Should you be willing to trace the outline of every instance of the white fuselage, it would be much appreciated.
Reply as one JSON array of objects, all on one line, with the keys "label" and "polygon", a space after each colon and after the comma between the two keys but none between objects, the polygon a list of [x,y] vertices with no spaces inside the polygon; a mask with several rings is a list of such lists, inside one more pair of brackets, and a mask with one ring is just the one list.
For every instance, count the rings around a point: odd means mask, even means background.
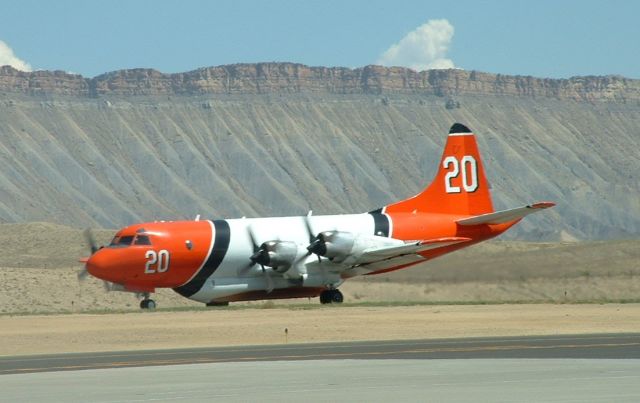
[{"label": "white fuselage", "polygon": [[[269,275],[273,289],[290,287],[295,285],[306,287],[337,287],[350,275],[344,272],[345,265],[336,264],[325,258],[319,259],[316,255],[308,253],[306,249],[310,242],[310,230],[313,235],[323,231],[344,231],[357,235],[372,236],[376,234],[376,221],[371,213],[359,214],[315,216],[274,217],[266,218],[246,218],[225,220],[229,226],[230,237],[228,249],[219,267],[207,280],[199,291],[190,296],[191,299],[205,303],[219,298],[251,291],[264,290],[268,287]],[[255,252],[251,232],[257,245],[272,240],[293,242],[299,246],[299,262],[284,273],[278,273],[268,267],[264,268],[270,273],[265,273],[260,265],[251,263],[250,256]],[[385,234],[379,232],[377,235],[390,236],[391,228],[390,218],[385,216],[388,221],[388,227]]]}]

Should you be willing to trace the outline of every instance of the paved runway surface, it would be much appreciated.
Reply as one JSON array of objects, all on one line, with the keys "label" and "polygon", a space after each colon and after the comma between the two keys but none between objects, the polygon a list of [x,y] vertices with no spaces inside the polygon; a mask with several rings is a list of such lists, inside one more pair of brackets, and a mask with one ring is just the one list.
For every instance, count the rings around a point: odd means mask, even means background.
[{"label": "paved runway surface", "polygon": [[186,364],[228,362],[292,360],[347,359],[454,359],[477,358],[593,358],[597,359],[612,358],[640,358],[640,334],[603,334],[597,335],[541,336],[423,340],[410,340],[308,344],[297,344],[204,348],[93,353],[80,353],[53,355],[0,357],[0,375],[52,371]]},{"label": "paved runway surface", "polygon": [[0,381],[1,401],[69,402],[222,401],[358,401],[377,402],[400,401],[445,401],[468,402],[486,401],[587,402],[640,402],[640,334],[620,335],[558,336],[395,341],[240,347],[14,357],[0,357]]},{"label": "paved runway surface", "polygon": [[319,360],[217,363],[32,373],[0,376],[0,400],[9,402],[30,401],[42,403],[57,402],[126,402],[172,401],[207,402],[215,401],[306,402],[360,401],[365,402],[425,402],[636,402],[640,401],[640,360],[582,359],[501,359],[419,360],[374,359],[370,360]]}]

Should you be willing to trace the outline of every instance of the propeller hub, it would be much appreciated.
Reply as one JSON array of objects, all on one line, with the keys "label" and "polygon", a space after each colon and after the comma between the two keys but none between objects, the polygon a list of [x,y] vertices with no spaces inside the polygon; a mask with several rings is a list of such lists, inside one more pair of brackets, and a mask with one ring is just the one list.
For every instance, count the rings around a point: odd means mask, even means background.
[{"label": "propeller hub", "polygon": [[307,250],[312,253],[322,256],[326,254],[327,253],[327,249],[326,244],[324,238],[323,238],[319,236],[307,247]]},{"label": "propeller hub", "polygon": [[270,256],[268,251],[264,248],[259,248],[250,258],[250,259],[254,264],[258,264],[264,266],[268,266],[270,262]]}]

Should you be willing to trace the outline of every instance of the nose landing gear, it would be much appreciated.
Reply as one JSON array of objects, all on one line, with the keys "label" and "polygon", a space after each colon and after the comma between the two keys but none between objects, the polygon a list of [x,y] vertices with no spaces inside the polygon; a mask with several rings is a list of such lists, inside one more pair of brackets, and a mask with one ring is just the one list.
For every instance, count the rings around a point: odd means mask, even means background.
[{"label": "nose landing gear", "polygon": [[140,307],[141,309],[145,309],[154,310],[156,307],[156,302],[153,300],[149,298],[149,293],[143,293],[143,298],[140,302]]},{"label": "nose landing gear", "polygon": [[334,303],[339,304],[343,302],[343,294],[337,289],[328,289],[323,291],[322,291],[320,295],[320,302],[321,304],[325,304]]}]

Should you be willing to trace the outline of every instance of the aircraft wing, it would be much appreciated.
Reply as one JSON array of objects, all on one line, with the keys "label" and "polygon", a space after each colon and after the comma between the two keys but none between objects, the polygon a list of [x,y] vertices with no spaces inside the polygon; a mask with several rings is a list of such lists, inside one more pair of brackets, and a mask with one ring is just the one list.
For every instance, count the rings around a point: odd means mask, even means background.
[{"label": "aircraft wing", "polygon": [[512,209],[485,214],[462,219],[457,221],[457,224],[468,226],[486,224],[501,224],[520,219],[532,213],[548,208],[553,207],[556,203],[548,202],[540,202],[529,205]]},{"label": "aircraft wing", "polygon": [[469,241],[471,238],[459,237],[446,237],[434,239],[417,241],[408,243],[404,245],[396,246],[378,247],[367,249],[357,259],[352,265],[358,265],[372,263],[378,261],[389,259],[401,256],[414,254],[455,244]]},{"label": "aircraft wing", "polygon": [[358,261],[341,275],[345,278],[389,270],[398,267],[413,264],[427,260],[418,253],[425,251],[440,248],[459,243],[470,241],[470,238],[458,237],[447,237],[435,239],[410,242],[405,245],[371,249],[366,251],[356,260]]}]

